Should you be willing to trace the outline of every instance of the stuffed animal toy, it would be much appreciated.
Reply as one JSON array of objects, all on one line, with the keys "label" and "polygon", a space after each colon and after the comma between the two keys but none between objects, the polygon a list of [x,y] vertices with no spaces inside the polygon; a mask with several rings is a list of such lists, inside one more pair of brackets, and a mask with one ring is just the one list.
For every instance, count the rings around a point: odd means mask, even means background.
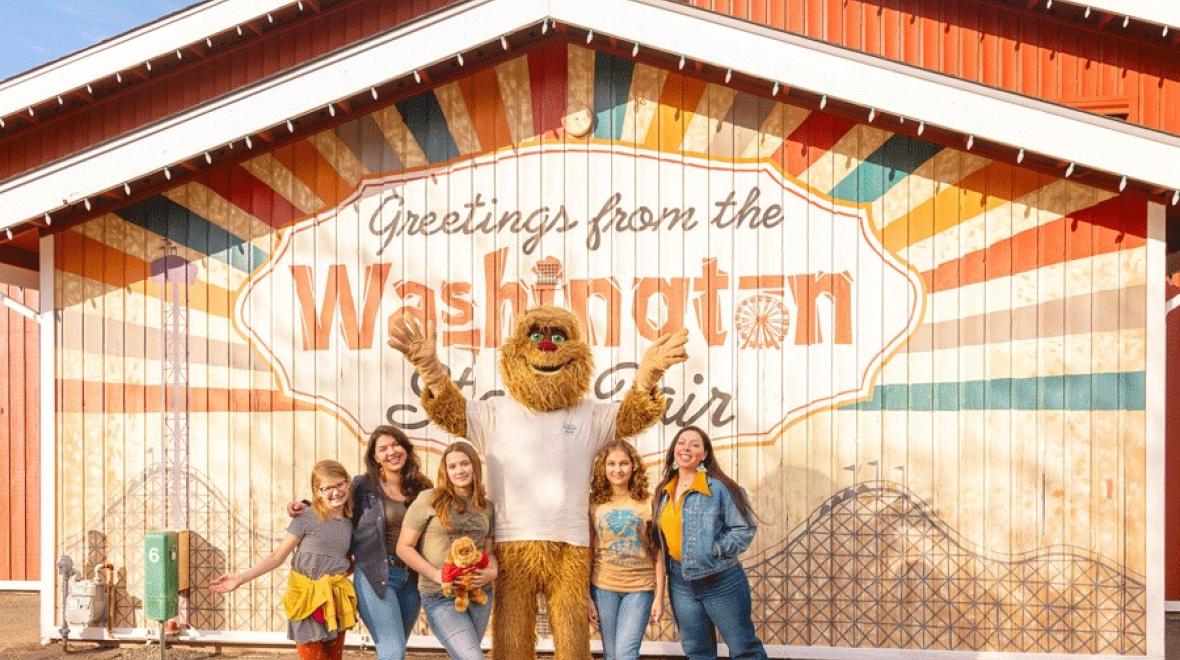
[{"label": "stuffed animal toy", "polygon": [[430,420],[452,434],[469,439],[485,456],[490,498],[495,504],[494,536],[499,567],[493,610],[493,657],[497,660],[535,659],[537,594],[545,596],[557,659],[590,659],[587,599],[591,558],[588,520],[590,471],[595,453],[609,440],[634,436],[657,422],[666,405],[658,382],[668,368],[686,360],[687,332],[683,330],[658,338],[647,350],[636,371],[635,381],[620,402],[586,401],[594,369],[592,354],[576,316],[561,307],[543,306],[529,309],[517,319],[514,329],[500,351],[499,368],[508,395],[469,402],[437,359],[434,327],[421,325],[411,316],[394,316],[389,323],[389,345],[407,356],[423,381],[422,404]]},{"label": "stuffed animal toy", "polygon": [[477,546],[471,538],[464,536],[453,540],[442,569],[442,591],[445,596],[455,596],[454,609],[458,612],[465,612],[468,608],[469,601],[478,605],[486,602],[487,597],[482,587],[470,588],[470,574],[476,570],[486,568],[489,564],[489,556]]}]

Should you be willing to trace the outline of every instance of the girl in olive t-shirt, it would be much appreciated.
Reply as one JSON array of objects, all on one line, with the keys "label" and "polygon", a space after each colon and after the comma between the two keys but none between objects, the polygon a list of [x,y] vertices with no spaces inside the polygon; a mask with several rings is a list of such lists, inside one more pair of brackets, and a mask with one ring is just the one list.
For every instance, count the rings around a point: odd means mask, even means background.
[{"label": "girl in olive t-shirt", "polygon": [[[419,583],[423,605],[431,630],[454,659],[483,659],[480,643],[486,630],[492,607],[491,586],[498,572],[492,535],[495,508],[487,499],[483,484],[481,461],[473,446],[461,441],[453,443],[443,451],[435,489],[423,491],[406,511],[397,545],[397,555],[422,578]],[[488,554],[489,565],[470,574],[471,588],[482,587],[489,595],[485,604],[469,603],[467,611],[461,613],[454,610],[454,598],[442,595],[442,568],[453,540],[467,536]]]}]

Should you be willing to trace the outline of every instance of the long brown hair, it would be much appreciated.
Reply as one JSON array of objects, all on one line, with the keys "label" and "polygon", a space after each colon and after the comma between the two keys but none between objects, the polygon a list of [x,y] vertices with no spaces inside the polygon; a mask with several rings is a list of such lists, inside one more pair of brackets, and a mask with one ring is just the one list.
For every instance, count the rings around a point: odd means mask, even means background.
[{"label": "long brown hair", "polygon": [[632,499],[641,502],[650,495],[650,485],[646,469],[638,452],[634,446],[625,440],[616,440],[608,443],[597,453],[592,464],[590,500],[592,504],[600,504],[610,501],[612,494],[612,487],[606,475],[605,463],[610,454],[615,451],[624,451],[634,467],[628,483],[628,490]]},{"label": "long brown hair", "polygon": [[464,454],[471,460],[473,475],[471,489],[471,504],[475,511],[485,511],[487,507],[486,493],[482,475],[482,462],[474,447],[466,441],[457,441],[450,444],[442,453],[438,470],[437,485],[433,493],[431,504],[439,521],[449,530],[450,526],[449,514],[452,507],[459,513],[466,512],[466,502],[464,498],[456,493],[447,473],[446,466],[447,456],[456,451]]},{"label": "long brown hair", "polygon": [[406,499],[406,506],[412,503],[419,493],[433,487],[430,480],[422,471],[412,443],[402,430],[391,425],[379,425],[371,433],[364,455],[364,462],[370,486],[375,492],[383,494],[381,475],[381,467],[376,460],[375,453],[377,442],[382,436],[390,436],[406,453],[406,458],[401,471],[401,487]]},{"label": "long brown hair", "polygon": [[708,475],[720,481],[729,491],[740,513],[749,524],[754,524],[757,517],[744,490],[722,470],[715,457],[711,441],[707,433],[699,427],[690,425],[680,429],[673,438],[666,453],[664,464],[664,474],[655,491],[656,495],[652,500],[653,521],[658,519],[660,496],[666,486],[676,478],[679,470],[674,461],[676,443],[683,434],[690,431],[696,431],[702,439],[706,454],[701,463]]},{"label": "long brown hair", "polygon": [[[314,465],[311,476],[311,484],[313,495],[312,508],[317,517],[322,521],[326,521],[328,517],[328,507],[319,489],[321,485],[333,479],[344,480],[346,490],[344,494],[348,495],[351,488],[351,478],[345,467],[339,462],[332,460],[321,460]],[[352,496],[347,496],[344,503],[343,516],[347,518],[352,518]]]}]

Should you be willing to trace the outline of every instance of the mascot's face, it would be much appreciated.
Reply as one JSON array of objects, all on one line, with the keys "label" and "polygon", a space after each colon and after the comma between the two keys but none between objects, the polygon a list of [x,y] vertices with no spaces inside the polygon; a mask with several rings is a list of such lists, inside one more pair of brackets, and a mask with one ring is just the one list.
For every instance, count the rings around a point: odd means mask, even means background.
[{"label": "mascot's face", "polygon": [[562,409],[577,404],[588,391],[593,368],[593,359],[589,346],[585,344],[578,319],[566,309],[549,306],[531,308],[518,320],[512,335],[504,345],[501,356],[500,369],[508,391],[514,399],[530,409],[540,412]]}]

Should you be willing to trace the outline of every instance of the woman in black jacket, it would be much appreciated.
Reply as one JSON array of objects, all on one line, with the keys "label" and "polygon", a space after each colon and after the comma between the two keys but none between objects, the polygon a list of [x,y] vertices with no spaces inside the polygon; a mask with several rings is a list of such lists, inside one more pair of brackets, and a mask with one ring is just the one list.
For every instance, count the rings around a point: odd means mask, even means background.
[{"label": "woman in black jacket", "polygon": [[[412,444],[399,428],[382,424],[371,433],[364,456],[365,472],[354,477],[351,485],[353,534],[351,552],[355,559],[354,583],[360,616],[373,638],[379,660],[402,660],[406,653],[406,640],[418,616],[421,603],[415,574],[394,553],[406,510],[420,492],[432,488],[433,484],[422,472]],[[298,515],[304,504],[293,504],[288,507],[288,514]]]}]

